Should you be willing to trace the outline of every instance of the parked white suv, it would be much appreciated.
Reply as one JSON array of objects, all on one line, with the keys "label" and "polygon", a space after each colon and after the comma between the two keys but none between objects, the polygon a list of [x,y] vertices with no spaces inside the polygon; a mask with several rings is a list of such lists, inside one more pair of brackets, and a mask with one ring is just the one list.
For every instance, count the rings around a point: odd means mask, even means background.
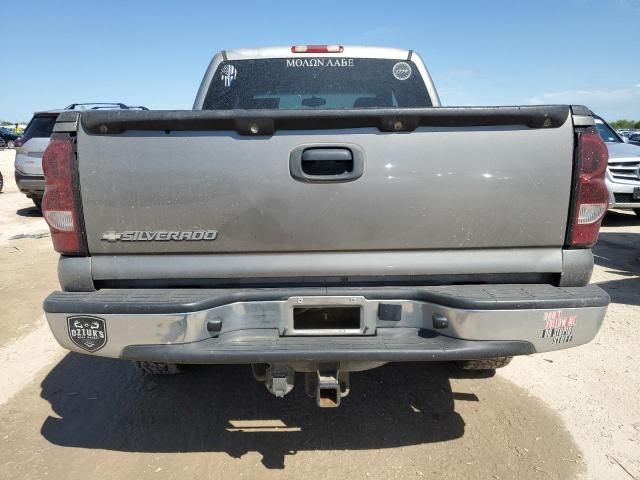
[{"label": "parked white suv", "polygon": [[35,205],[39,208],[44,194],[44,176],[42,168],[42,155],[48,144],[57,117],[61,110],[42,112],[36,112],[22,135],[15,142],[15,180],[19,189],[34,201]]},{"label": "parked white suv", "polygon": [[130,106],[120,103],[74,103],[63,109],[36,112],[26,128],[22,136],[15,141],[15,177],[16,183],[21,192],[25,193],[35,204],[39,209],[44,193],[44,176],[42,166],[42,155],[48,144],[54,125],[59,114],[64,111],[75,110],[122,109],[127,110],[134,109],[147,111],[147,107],[135,106]]},{"label": "parked white suv", "polygon": [[624,209],[632,209],[640,218],[640,146],[630,144],[613,130],[601,117],[594,115],[595,124],[600,135],[608,148],[609,158],[605,180],[609,191],[609,208]]}]

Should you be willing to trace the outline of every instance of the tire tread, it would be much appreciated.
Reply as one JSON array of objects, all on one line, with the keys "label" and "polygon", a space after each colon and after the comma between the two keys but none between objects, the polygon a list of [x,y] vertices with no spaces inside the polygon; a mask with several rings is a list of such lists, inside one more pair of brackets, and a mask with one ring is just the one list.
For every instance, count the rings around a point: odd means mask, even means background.
[{"label": "tire tread", "polygon": [[151,375],[174,375],[183,372],[177,364],[169,364],[156,362],[140,361],[134,361],[136,367],[146,374]]},{"label": "tire tread", "polygon": [[465,370],[494,370],[498,368],[502,368],[510,363],[513,357],[495,357],[495,358],[472,360],[467,360],[458,362],[459,367]]}]

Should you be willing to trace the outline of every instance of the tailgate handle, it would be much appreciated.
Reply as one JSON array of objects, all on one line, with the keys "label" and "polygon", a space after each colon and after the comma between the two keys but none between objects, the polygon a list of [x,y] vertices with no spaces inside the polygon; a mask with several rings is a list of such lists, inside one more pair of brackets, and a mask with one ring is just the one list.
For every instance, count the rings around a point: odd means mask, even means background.
[{"label": "tailgate handle", "polygon": [[360,177],[363,172],[363,157],[361,149],[354,145],[341,145],[337,146],[302,146],[295,148],[290,157],[290,172],[293,178],[307,182],[341,182],[352,181]]},{"label": "tailgate handle", "polygon": [[352,153],[349,149],[343,148],[310,148],[304,150],[302,156],[302,162],[350,162],[352,167],[353,157]]}]

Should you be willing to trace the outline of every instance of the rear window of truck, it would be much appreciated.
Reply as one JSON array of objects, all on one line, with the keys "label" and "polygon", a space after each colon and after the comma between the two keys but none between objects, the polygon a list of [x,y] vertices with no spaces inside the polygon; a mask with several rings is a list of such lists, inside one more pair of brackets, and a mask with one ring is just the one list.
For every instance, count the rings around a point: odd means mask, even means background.
[{"label": "rear window of truck", "polygon": [[431,107],[432,103],[423,79],[414,62],[405,60],[371,59],[337,57],[297,57],[277,59],[259,59],[221,62],[215,73],[204,101],[203,110],[254,109],[334,109]]}]

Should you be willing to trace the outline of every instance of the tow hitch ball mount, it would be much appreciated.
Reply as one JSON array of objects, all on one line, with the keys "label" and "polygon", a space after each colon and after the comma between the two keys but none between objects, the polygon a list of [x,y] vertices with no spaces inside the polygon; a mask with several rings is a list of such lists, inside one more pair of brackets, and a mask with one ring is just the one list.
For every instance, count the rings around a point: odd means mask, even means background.
[{"label": "tow hitch ball mount", "polygon": [[[334,408],[339,406],[341,399],[349,394],[350,389],[349,372],[341,372],[338,365],[329,365],[321,364],[313,371],[305,372],[305,390],[308,396],[315,399],[318,406],[324,408]],[[295,372],[291,367],[260,364],[252,365],[252,372],[256,380],[264,383],[269,392],[278,397],[283,397],[293,389],[295,380]]]}]

